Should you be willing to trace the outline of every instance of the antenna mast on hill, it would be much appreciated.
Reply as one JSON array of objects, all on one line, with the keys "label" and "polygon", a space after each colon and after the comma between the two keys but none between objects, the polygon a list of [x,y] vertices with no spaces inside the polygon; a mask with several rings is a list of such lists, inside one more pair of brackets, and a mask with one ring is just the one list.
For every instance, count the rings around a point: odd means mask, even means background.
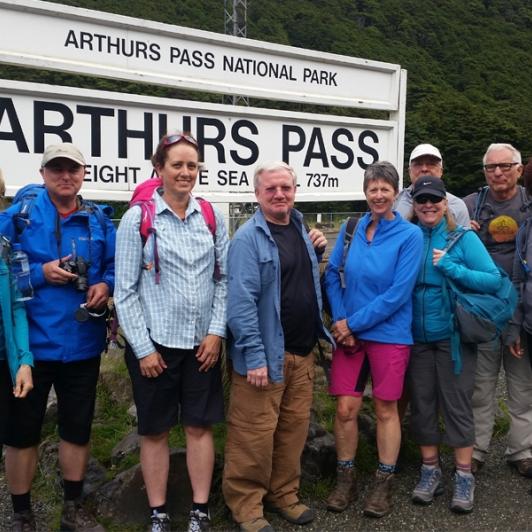
[{"label": "antenna mast on hill", "polygon": [[[224,28],[225,34],[245,38],[247,35],[247,0],[224,0]],[[244,105],[249,105],[249,101],[247,97],[236,95],[225,95],[223,98],[223,103],[235,105],[241,104]]]}]

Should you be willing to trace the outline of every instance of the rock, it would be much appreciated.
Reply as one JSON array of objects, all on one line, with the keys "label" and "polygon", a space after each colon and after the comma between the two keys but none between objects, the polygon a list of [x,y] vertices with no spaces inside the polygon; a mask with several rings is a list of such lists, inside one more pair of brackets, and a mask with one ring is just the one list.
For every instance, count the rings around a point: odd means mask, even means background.
[{"label": "rock", "polygon": [[52,386],[49,393],[47,401],[46,411],[44,421],[44,423],[56,422],[57,418],[57,398],[55,390],[53,386]]},{"label": "rock", "polygon": [[[93,495],[93,504],[99,516],[120,523],[128,523],[145,524],[148,518],[149,510],[145,487],[140,466],[136,465],[118,475],[111,481],[100,487]],[[170,515],[175,516],[186,516],[190,509],[192,497],[189,479],[186,464],[186,449],[171,450],[170,457],[170,471],[168,485],[167,504]]]},{"label": "rock", "polygon": [[83,496],[85,497],[90,495],[95,492],[98,488],[106,482],[107,478],[107,469],[98,462],[92,455],[89,459],[83,489]]},{"label": "rock", "polygon": [[336,466],[336,452],[334,436],[326,431],[317,423],[311,422],[307,439],[302,456],[302,478],[308,481],[314,481],[320,478],[330,476],[334,473]]},{"label": "rock", "polygon": [[135,425],[137,425],[138,421],[137,414],[137,409],[135,404],[133,404],[128,408],[127,413],[132,419]]},{"label": "rock", "polygon": [[114,466],[119,463],[128,455],[137,452],[140,448],[140,437],[136,429],[135,429],[123,438],[113,449],[111,453],[111,462]]}]

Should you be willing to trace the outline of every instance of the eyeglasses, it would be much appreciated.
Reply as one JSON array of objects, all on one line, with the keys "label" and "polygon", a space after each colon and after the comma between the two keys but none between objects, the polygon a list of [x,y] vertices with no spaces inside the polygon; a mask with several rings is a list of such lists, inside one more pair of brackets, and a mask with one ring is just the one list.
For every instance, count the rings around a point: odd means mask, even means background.
[{"label": "eyeglasses", "polygon": [[419,204],[425,204],[428,202],[435,204],[442,202],[444,198],[438,196],[424,195],[423,196],[419,196],[415,198],[414,197],[414,202],[418,203]]},{"label": "eyeglasses", "polygon": [[495,172],[496,168],[499,167],[502,172],[507,172],[511,170],[513,166],[520,164],[521,163],[515,162],[511,162],[513,163],[499,163],[485,164],[484,166],[484,170],[489,173]]},{"label": "eyeglasses", "polygon": [[173,134],[175,135],[170,135],[165,138],[163,142],[163,147],[166,148],[183,140],[193,145],[197,148],[199,143],[192,137],[188,135],[180,134]]}]

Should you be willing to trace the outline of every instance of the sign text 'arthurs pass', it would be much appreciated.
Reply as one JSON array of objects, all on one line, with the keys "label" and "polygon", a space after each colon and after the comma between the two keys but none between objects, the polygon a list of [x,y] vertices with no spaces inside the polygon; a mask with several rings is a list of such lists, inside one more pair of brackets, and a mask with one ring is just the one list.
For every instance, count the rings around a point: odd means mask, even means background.
[{"label": "sign text 'arthurs pass'", "polygon": [[397,123],[390,121],[361,119],[191,102],[90,90],[0,80],[3,89],[0,95],[0,150],[3,170],[9,178],[10,192],[31,180],[39,180],[38,170],[40,159],[47,144],[59,142],[74,142],[87,157],[88,169],[84,189],[87,196],[111,199],[129,199],[130,192],[137,183],[150,177],[153,170],[149,159],[161,135],[170,130],[188,130],[197,138],[206,163],[198,178],[198,192],[212,200],[227,201],[236,195],[253,199],[253,170],[258,163],[269,160],[283,160],[294,166],[299,176],[299,200],[358,199],[362,198],[362,180],[364,168],[379,159],[395,160],[397,153],[396,138]]},{"label": "sign text 'arthurs pass'", "polygon": [[169,46],[166,50],[158,43],[112,36],[101,33],[91,33],[69,29],[65,39],[64,46],[96,53],[114,55],[156,62],[163,61],[165,54],[170,64],[181,65],[197,68],[213,69],[218,65],[225,73],[236,73],[267,78],[331,86],[338,86],[338,71],[316,69],[307,66],[299,70],[292,64],[269,60],[261,60],[251,57],[237,57],[233,55],[223,54],[217,55],[213,52],[191,47],[185,47]]},{"label": "sign text 'arthurs pass'", "polygon": [[0,36],[0,62],[154,84],[204,91],[315,104],[385,110],[394,112],[399,109],[399,91],[402,70],[396,65],[229,36],[155,22],[35,0],[0,0],[0,18],[2,25]]}]

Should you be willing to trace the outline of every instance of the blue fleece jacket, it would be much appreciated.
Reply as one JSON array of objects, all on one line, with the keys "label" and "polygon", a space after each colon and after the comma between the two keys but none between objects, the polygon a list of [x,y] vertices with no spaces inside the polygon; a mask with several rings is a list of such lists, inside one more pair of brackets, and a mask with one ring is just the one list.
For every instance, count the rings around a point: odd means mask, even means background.
[{"label": "blue fleece jacket", "polygon": [[404,220],[396,211],[393,220],[380,219],[371,243],[366,239],[366,231],[371,221],[371,214],[367,213],[360,221],[349,250],[344,267],[346,287],[342,289],[338,270],[343,256],[344,237],[346,226],[342,226],[326,272],[325,284],[332,311],[334,321],[346,319],[348,326],[358,339],[387,343],[412,344],[411,324],[412,320],[412,292],[420,265],[423,241],[421,231],[418,227]]},{"label": "blue fleece jacket", "polygon": [[[499,287],[501,280],[500,272],[475,232],[467,230],[453,248],[441,258],[435,267],[432,262],[433,249],[443,250],[446,246],[449,233],[446,220],[442,220],[434,229],[420,225],[423,232],[423,260],[414,291],[414,306],[413,335],[416,343],[429,343],[451,338],[453,351],[452,355],[456,374],[461,371],[461,363],[459,345],[460,341],[453,325],[453,317],[445,277],[452,279],[461,287],[480,292],[495,293]],[[459,230],[465,230],[459,226]]]}]

